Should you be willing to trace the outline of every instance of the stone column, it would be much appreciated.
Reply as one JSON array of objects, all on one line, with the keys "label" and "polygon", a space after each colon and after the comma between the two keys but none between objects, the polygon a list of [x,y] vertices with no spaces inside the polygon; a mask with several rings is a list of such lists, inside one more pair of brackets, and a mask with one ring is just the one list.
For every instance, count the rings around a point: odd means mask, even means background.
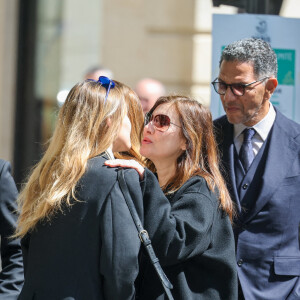
[{"label": "stone column", "polygon": [[0,158],[12,161],[13,157],[14,130],[15,116],[15,102],[16,88],[17,46],[17,40],[18,36],[17,32],[18,26],[18,0],[2,0],[0,3],[0,78]]}]

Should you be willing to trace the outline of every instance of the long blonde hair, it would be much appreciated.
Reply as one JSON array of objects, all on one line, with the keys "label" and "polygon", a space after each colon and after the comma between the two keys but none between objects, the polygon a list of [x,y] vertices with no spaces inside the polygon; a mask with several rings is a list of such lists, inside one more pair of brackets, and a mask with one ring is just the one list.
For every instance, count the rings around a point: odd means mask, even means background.
[{"label": "long blonde hair", "polygon": [[137,95],[132,89],[125,85],[122,86],[122,91],[125,96],[125,100],[128,106],[128,116],[132,125],[131,130],[131,149],[126,152],[115,152],[114,155],[116,158],[123,159],[133,159],[137,161],[142,164],[144,164],[144,159],[140,153],[140,149],[142,136],[142,132],[144,121],[144,116],[140,100]]},{"label": "long blonde hair", "polygon": [[[71,205],[71,198],[76,200],[75,189],[77,183],[84,173],[89,159],[105,151],[110,146],[116,138],[120,128],[123,119],[127,113],[127,105],[122,90],[123,84],[115,81],[115,87],[110,90],[105,102],[106,88],[98,82],[89,80],[78,83],[74,86],[69,93],[65,102],[60,110],[56,127],[48,148],[40,162],[34,168],[18,199],[18,203],[20,210],[20,214],[17,229],[14,236],[23,237],[26,233],[34,228],[38,221],[45,219],[50,219],[57,210],[61,210],[64,203]],[[110,119],[109,126],[107,120]]]},{"label": "long blonde hair", "polygon": [[[210,111],[197,101],[184,96],[177,95],[160,97],[148,113],[152,114],[155,109],[160,105],[167,103],[172,105],[175,109],[178,115],[182,129],[181,134],[186,141],[187,149],[177,158],[176,170],[175,174],[162,188],[167,188],[169,192],[178,190],[187,180],[193,176],[198,175],[204,178],[212,191],[216,190],[219,197],[221,207],[229,216],[232,221],[234,211],[233,204],[223,178],[219,169],[219,161],[216,143],[214,137],[212,117]],[[156,172],[154,163],[147,158],[146,164],[151,171]]]}]

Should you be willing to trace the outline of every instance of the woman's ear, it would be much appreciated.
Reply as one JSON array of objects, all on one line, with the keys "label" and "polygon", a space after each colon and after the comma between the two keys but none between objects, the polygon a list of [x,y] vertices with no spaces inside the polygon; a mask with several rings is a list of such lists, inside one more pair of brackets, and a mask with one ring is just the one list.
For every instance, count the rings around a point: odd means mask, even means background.
[{"label": "woman's ear", "polygon": [[266,84],[266,86],[264,98],[265,100],[269,100],[274,92],[278,84],[278,83],[277,79],[272,77],[273,78],[269,78]]},{"label": "woman's ear", "polygon": [[181,145],[181,149],[182,151],[186,151],[188,146],[188,141],[186,140],[182,140]]},{"label": "woman's ear", "polygon": [[106,120],[106,123],[109,128],[111,124],[111,118],[108,117]]}]

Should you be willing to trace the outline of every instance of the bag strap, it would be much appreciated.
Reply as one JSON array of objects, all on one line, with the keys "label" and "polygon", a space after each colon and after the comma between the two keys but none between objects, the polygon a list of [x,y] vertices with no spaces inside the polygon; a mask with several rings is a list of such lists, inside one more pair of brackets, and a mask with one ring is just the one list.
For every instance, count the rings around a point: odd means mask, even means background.
[{"label": "bag strap", "polygon": [[169,300],[174,300],[174,299],[170,291],[173,287],[171,283],[167,277],[162,269],[158,258],[157,258],[153,248],[147,231],[144,229],[135,207],[128,189],[127,184],[124,177],[124,170],[119,168],[118,173],[118,179],[120,187],[134,222],[138,232],[139,237],[157,273]]}]

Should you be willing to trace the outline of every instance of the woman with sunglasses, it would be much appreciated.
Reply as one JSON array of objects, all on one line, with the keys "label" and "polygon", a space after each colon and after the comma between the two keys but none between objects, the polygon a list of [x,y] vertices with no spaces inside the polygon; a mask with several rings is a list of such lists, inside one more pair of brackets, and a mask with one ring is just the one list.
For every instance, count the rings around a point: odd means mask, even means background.
[{"label": "woman with sunglasses", "polygon": [[[131,144],[130,138],[131,126],[128,116],[128,95],[135,96],[134,92],[119,82],[101,76],[98,81],[88,80],[77,84],[73,87],[59,113],[56,129],[46,152],[41,160],[33,170],[19,198],[20,214],[16,236],[22,237],[22,245],[25,273],[25,281],[19,300],[40,299],[45,300],[64,299],[89,300],[110,299],[114,300],[133,299],[135,294],[134,283],[138,273],[138,255],[140,243],[133,220],[118,185],[116,170],[104,166],[104,161],[113,158],[113,152],[129,151]],[[142,215],[141,191],[128,184],[138,212]],[[138,174],[133,170],[127,170],[126,177],[133,183],[139,183]]]},{"label": "woman with sunglasses", "polygon": [[[209,111],[196,101],[182,96],[170,96],[159,98],[146,117],[142,143],[140,151],[143,156],[147,158],[147,170],[134,161],[106,161],[107,165],[133,167],[138,171],[142,179],[145,229],[147,229],[156,253],[165,272],[174,287],[172,293],[176,300],[210,299],[215,300],[221,299],[233,300],[237,299],[237,279],[234,246],[234,239],[230,222],[233,214],[233,206],[218,167],[218,159],[211,115]],[[140,271],[137,282],[137,299],[148,300],[165,300],[164,292],[157,276],[146,255],[141,255]]]}]

